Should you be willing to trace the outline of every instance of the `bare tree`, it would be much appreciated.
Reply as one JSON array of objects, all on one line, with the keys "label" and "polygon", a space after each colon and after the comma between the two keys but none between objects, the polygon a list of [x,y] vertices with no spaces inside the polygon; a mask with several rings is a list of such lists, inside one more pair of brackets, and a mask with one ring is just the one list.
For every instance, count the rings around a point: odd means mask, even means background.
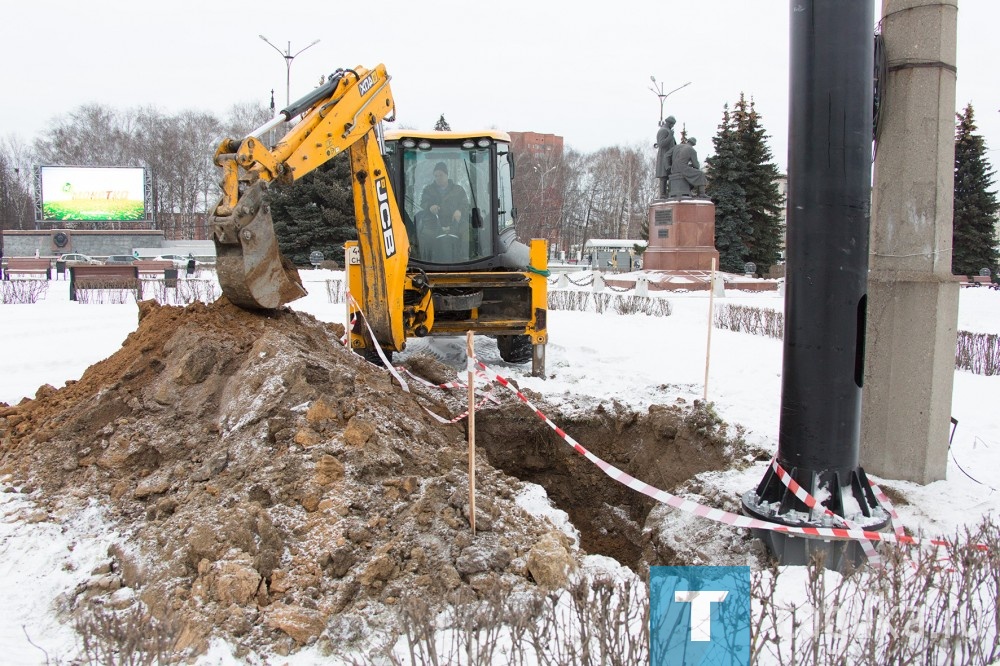
[{"label": "bare tree", "polygon": [[[169,115],[151,106],[120,110],[96,104],[83,105],[54,121],[49,129],[35,141],[32,149],[5,143],[3,163],[4,208],[0,210],[7,228],[33,225],[30,164],[93,166],[145,166],[152,176],[154,223],[169,238],[205,238],[205,217],[219,197],[218,174],[213,159],[217,144],[225,137],[242,138],[271,117],[271,111],[260,103],[244,102],[233,105],[223,121],[206,112],[188,110]],[[556,153],[516,152],[514,189],[520,238],[548,238],[552,252],[566,251],[571,257],[578,256],[588,238],[638,238],[653,192],[652,155],[647,148],[613,146],[585,155],[569,148]]]},{"label": "bare tree", "polygon": [[[253,130],[259,127],[274,116],[272,110],[258,102],[245,101],[234,104],[229,108],[228,113],[223,125],[225,136],[235,138],[241,138],[246,136]],[[284,131],[279,128],[278,132]]]},{"label": "bare tree", "polygon": [[154,207],[157,212],[160,227],[168,238],[194,238],[197,223],[218,196],[217,171],[212,162],[216,146],[221,139],[223,125],[213,116],[203,112],[185,111],[173,116],[163,116],[155,112],[144,114],[141,119],[142,135],[146,138],[141,157],[142,163],[151,169],[154,183]]},{"label": "bare tree", "polygon": [[86,166],[139,166],[131,154],[134,150],[134,124],[135,112],[118,110],[97,104],[86,104],[64,116],[57,118],[43,136],[35,139],[34,148],[38,161],[43,164]]},{"label": "bare tree", "polygon": [[551,250],[561,249],[560,237],[565,197],[566,168],[561,154],[546,153],[542,155],[537,155],[527,152],[517,152],[515,156],[514,196],[519,210],[519,235],[523,238],[548,238]]},{"label": "bare tree", "polygon": [[[214,116],[205,112],[188,110],[169,116],[152,107],[139,107],[122,111],[98,105],[84,105],[56,121],[50,131],[34,142],[35,161],[39,163],[88,166],[143,166],[149,169],[153,183],[152,200],[155,227],[161,228],[168,238],[191,238],[204,234],[205,213],[218,197],[217,171],[212,162],[217,145],[224,135],[223,124]],[[266,109],[247,104],[233,107],[228,125],[245,133],[262,123],[268,114]]]},{"label": "bare tree", "polygon": [[654,194],[653,157],[645,148],[616,146],[601,149],[593,153],[583,154],[571,150],[567,152],[562,169],[563,208],[560,223],[559,237],[571,257],[581,254],[586,241],[592,238],[639,238],[643,222],[648,214],[648,206]]},{"label": "bare tree", "polygon": [[588,234],[593,191],[590,187],[590,171],[589,166],[592,161],[592,156],[583,154],[570,149],[565,153],[565,177],[563,181],[563,213],[560,221],[561,225],[560,236],[567,254],[572,258],[577,257],[582,250],[583,245],[589,236]]},{"label": "bare tree", "polygon": [[31,194],[32,190],[31,151],[27,145],[11,134],[0,141],[0,229],[31,229],[34,225],[34,215]]}]

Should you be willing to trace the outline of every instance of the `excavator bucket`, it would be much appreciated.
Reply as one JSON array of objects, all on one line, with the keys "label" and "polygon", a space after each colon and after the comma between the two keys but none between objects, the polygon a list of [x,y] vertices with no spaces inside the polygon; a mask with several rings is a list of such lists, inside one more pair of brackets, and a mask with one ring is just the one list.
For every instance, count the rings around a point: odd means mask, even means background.
[{"label": "excavator bucket", "polygon": [[280,253],[275,235],[269,207],[263,196],[266,185],[259,180],[248,188],[228,215],[220,215],[226,209],[221,201],[212,220],[217,258],[217,272],[224,296],[237,306],[250,309],[273,309],[307,295],[296,267]]}]

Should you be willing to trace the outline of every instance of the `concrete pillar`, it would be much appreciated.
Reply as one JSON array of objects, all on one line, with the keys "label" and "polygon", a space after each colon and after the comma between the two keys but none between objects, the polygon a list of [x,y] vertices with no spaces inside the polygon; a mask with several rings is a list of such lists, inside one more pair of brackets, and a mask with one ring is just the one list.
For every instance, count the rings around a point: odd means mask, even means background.
[{"label": "concrete pillar", "polygon": [[882,85],[883,105],[874,173],[873,210],[871,225],[864,386],[862,406],[861,461],[868,473],[925,484],[945,478],[953,382],[959,285],[951,275],[955,106],[957,0],[884,0],[882,29],[888,66],[886,80]]}]

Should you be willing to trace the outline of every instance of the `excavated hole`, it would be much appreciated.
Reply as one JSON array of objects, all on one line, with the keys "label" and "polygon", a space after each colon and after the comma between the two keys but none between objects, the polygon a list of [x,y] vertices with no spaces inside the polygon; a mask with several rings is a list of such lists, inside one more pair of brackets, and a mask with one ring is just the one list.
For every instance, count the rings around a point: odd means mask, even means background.
[{"label": "excavated hole", "polygon": [[[567,513],[580,533],[581,546],[587,553],[607,555],[637,571],[641,568],[644,545],[643,526],[656,501],[612,479],[575,450],[527,408],[513,406],[476,412],[476,444],[492,465],[522,480],[543,486],[556,506]],[[588,450],[614,466],[655,487],[672,492],[699,473],[726,468],[733,450],[720,420],[700,403],[694,405],[652,406],[647,413],[638,413],[615,404],[610,412],[603,404],[588,414],[569,417],[543,408],[549,418]]]}]

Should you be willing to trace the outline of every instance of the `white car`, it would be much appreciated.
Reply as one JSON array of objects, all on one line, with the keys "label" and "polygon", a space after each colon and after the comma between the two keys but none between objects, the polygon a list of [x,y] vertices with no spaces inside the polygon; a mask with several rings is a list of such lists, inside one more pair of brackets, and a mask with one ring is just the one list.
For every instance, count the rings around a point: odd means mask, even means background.
[{"label": "white car", "polygon": [[62,254],[59,258],[58,261],[70,263],[91,264],[100,264],[100,261],[84,254],[78,253],[70,253],[66,254]]},{"label": "white car", "polygon": [[160,261],[172,261],[176,269],[186,269],[189,259],[190,258],[175,254],[166,254],[155,257],[155,260]]}]

